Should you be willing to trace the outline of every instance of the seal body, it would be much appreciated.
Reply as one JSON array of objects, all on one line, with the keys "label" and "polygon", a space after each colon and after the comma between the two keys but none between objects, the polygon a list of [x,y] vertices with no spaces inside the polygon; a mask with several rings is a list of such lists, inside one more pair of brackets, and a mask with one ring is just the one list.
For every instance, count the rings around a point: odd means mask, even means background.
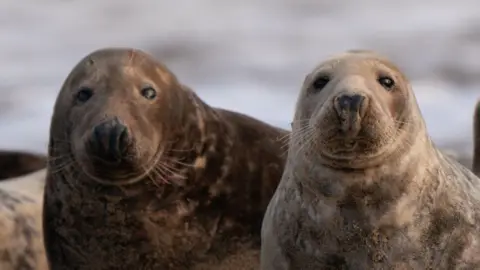
[{"label": "seal body", "polygon": [[5,270],[48,270],[48,266],[44,248],[42,229],[43,184],[45,177],[45,170],[41,170],[36,172],[16,178],[7,180],[0,182],[0,255],[0,269]]},{"label": "seal body", "polygon": [[10,151],[4,150],[0,152],[0,180],[12,178],[28,174],[37,171],[46,167],[46,156],[38,154],[16,151]]},{"label": "seal body", "polygon": [[303,269],[480,269],[480,180],[471,171],[437,149],[426,131],[425,124],[407,78],[388,59],[368,51],[352,51],[327,60],[307,76],[297,102],[286,168],[278,187],[266,211],[262,227],[261,270]]},{"label": "seal body", "polygon": [[169,70],[144,52],[126,48],[112,48],[95,51],[81,60],[66,79],[56,101],[51,123],[48,172],[44,200],[44,222],[45,244],[51,270],[71,269],[257,269],[259,264],[261,222],[267,205],[281,177],[285,160],[279,137],[288,136],[288,132],[241,114],[208,106],[187,87],[181,84]]},{"label": "seal body", "polygon": [[480,99],[476,104],[474,112],[473,136],[474,142],[473,162],[472,167],[473,172],[477,175],[480,176]]}]

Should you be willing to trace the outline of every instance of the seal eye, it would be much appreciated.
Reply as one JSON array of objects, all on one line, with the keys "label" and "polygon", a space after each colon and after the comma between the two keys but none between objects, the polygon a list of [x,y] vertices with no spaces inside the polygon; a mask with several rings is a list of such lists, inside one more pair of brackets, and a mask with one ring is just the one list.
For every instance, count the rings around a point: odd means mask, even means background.
[{"label": "seal eye", "polygon": [[395,83],[393,79],[387,76],[380,76],[378,79],[378,81],[385,89],[390,90],[395,86]]},{"label": "seal eye", "polygon": [[319,91],[321,90],[329,83],[330,79],[328,76],[324,75],[315,79],[315,80],[312,85],[312,86],[315,91]]},{"label": "seal eye", "polygon": [[151,100],[155,98],[157,95],[157,93],[155,89],[151,87],[146,87],[141,90],[142,97],[143,96],[147,99]]},{"label": "seal eye", "polygon": [[77,93],[76,98],[78,102],[83,103],[89,100],[93,95],[93,90],[89,88],[85,87],[82,87]]}]

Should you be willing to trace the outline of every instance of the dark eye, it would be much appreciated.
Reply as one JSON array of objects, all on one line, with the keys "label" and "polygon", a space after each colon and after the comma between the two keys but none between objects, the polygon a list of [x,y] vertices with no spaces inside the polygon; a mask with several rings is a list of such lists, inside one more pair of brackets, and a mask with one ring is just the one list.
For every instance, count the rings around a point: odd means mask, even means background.
[{"label": "dark eye", "polygon": [[143,96],[147,99],[151,100],[155,98],[157,95],[157,93],[155,89],[151,87],[146,87],[141,90],[142,97]]},{"label": "dark eye", "polygon": [[89,88],[83,87],[77,93],[76,97],[77,101],[83,103],[89,100],[93,95],[93,90]]},{"label": "dark eye", "polygon": [[393,79],[387,76],[382,76],[378,78],[378,81],[385,89],[390,90],[395,86],[395,83]]},{"label": "dark eye", "polygon": [[315,79],[315,80],[312,85],[312,86],[315,91],[319,91],[321,90],[329,83],[330,79],[328,76],[323,75]]}]

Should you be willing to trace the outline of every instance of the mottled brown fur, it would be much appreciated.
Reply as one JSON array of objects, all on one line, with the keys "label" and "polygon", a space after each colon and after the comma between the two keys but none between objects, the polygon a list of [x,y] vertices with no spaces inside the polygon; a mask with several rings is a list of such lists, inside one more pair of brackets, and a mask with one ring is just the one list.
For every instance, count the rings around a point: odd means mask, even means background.
[{"label": "mottled brown fur", "polygon": [[[323,63],[307,76],[298,99],[287,162],[282,179],[266,211],[262,227],[261,270],[359,269],[480,269],[480,179],[469,170],[437,149],[428,134],[414,95],[407,78],[388,60],[371,52],[354,51],[332,58]],[[366,99],[359,108],[359,113],[340,115],[336,102],[345,93],[362,95]],[[394,86],[386,87],[379,82],[386,76],[394,80]],[[350,123],[340,119],[354,119]]]},{"label": "mottled brown fur", "polygon": [[42,234],[42,216],[43,180],[45,175],[40,172],[30,174],[23,177],[4,181],[0,183],[0,270],[48,270],[47,260],[46,259]]},{"label": "mottled brown fur", "polygon": [[20,176],[42,169],[46,167],[46,156],[38,154],[29,153],[16,151],[7,151],[3,150],[5,151],[0,151],[0,180],[2,180]]},{"label": "mottled brown fur", "polygon": [[476,175],[480,175],[480,99],[476,104],[474,112],[473,136],[474,142],[473,163],[472,167],[473,171]]},{"label": "mottled brown fur", "polygon": [[[44,222],[45,242],[51,270],[72,269],[240,269],[254,269],[258,267],[261,221],[268,202],[280,179],[285,160],[279,139],[288,132],[242,114],[210,107],[188,88],[182,85],[168,69],[139,50],[115,48],[95,51],[79,62],[67,78],[56,101],[51,123],[48,174],[45,191]],[[111,116],[117,116],[128,126],[133,138],[132,161],[121,168],[109,167],[97,168],[93,157],[84,152],[84,143],[93,125]],[[80,106],[74,104],[72,98],[83,84],[94,88],[92,99]],[[137,94],[146,82],[158,90],[158,99],[146,102]],[[136,181],[129,181],[126,173],[132,173]]]}]

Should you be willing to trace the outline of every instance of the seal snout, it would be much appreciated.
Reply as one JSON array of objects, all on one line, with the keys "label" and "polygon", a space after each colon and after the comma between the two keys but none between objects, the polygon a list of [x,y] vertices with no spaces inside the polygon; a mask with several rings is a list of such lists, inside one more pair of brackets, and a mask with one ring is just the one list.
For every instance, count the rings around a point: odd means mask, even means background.
[{"label": "seal snout", "polygon": [[346,111],[346,112],[355,113],[360,113],[362,107],[365,100],[365,96],[360,94],[345,94],[338,96],[336,99],[336,109],[339,114],[341,114]]},{"label": "seal snout", "polygon": [[124,154],[128,144],[129,138],[129,132],[127,127],[116,117],[115,117],[110,120],[105,121],[99,124],[94,127],[89,141],[91,149],[97,157],[110,161],[117,160],[121,159]]},{"label": "seal snout", "polygon": [[350,133],[353,132],[357,133],[360,128],[361,119],[364,117],[368,103],[368,98],[364,94],[358,93],[343,93],[334,98],[334,107],[339,117],[341,124],[341,131]]}]

